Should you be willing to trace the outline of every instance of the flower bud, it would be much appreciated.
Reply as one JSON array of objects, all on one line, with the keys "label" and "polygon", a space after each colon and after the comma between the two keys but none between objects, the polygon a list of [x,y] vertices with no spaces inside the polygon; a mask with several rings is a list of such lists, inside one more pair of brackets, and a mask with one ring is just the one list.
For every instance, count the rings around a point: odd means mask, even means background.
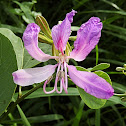
[{"label": "flower bud", "polygon": [[124,64],[123,67],[126,68],[126,64]]},{"label": "flower bud", "polygon": [[[60,52],[56,49],[54,43],[52,46],[52,55],[55,56],[59,56]],[[57,61],[58,61],[58,60],[57,59]]]},{"label": "flower bud", "polygon": [[122,67],[116,67],[116,71],[123,71],[125,69]]},{"label": "flower bud", "polygon": [[77,39],[77,36],[71,36],[70,35],[69,40],[74,41]]},{"label": "flower bud", "polygon": [[45,18],[44,17],[39,15],[39,16],[36,17],[36,22],[39,26],[41,30],[47,37],[51,39],[52,38],[51,35],[51,31],[47,22]]},{"label": "flower bud", "polygon": [[68,57],[69,56],[71,51],[72,51],[71,47],[68,41],[67,43],[65,53]]},{"label": "flower bud", "polygon": [[41,32],[38,34],[38,38],[39,42],[46,43],[52,45],[53,44],[53,40],[50,39]]}]

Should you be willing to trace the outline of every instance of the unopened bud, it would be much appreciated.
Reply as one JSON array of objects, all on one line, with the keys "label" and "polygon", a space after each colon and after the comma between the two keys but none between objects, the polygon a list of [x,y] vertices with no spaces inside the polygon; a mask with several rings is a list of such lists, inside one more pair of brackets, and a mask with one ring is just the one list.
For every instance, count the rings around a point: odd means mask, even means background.
[{"label": "unopened bud", "polygon": [[49,27],[49,25],[45,18],[42,16],[37,16],[36,18],[36,22],[39,26],[41,30],[45,35],[51,39],[52,38],[51,35],[51,31]]},{"label": "unopened bud", "polygon": [[116,71],[123,71],[125,69],[122,67],[116,67]]},{"label": "unopened bud", "polygon": [[74,41],[77,39],[77,36],[71,36],[70,35],[69,40]]},{"label": "unopened bud", "polygon": [[[61,52],[56,49],[54,44],[52,44],[52,55],[55,56],[59,56],[59,55]],[[56,58],[55,60],[58,62],[60,60]]]},{"label": "unopened bud", "polygon": [[65,53],[68,57],[69,56],[71,51],[72,51],[71,47],[68,41],[67,43]]},{"label": "unopened bud", "polygon": [[124,64],[123,67],[126,68],[126,64]]},{"label": "unopened bud", "polygon": [[48,37],[43,34],[42,33],[41,31],[38,36],[38,38],[39,42],[46,43],[52,45],[53,44],[53,40],[49,39]]},{"label": "unopened bud", "polygon": [[58,24],[61,24],[62,22],[63,21],[58,21]]}]

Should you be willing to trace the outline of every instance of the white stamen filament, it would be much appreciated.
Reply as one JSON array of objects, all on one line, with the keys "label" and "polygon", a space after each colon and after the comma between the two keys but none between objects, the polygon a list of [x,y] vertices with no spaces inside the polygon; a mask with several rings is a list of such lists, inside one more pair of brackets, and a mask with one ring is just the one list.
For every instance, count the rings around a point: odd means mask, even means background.
[{"label": "white stamen filament", "polygon": [[55,86],[54,89],[51,91],[46,91],[46,89],[45,89],[47,84],[49,83],[48,80],[46,80],[43,86],[43,90],[45,94],[49,94],[54,92],[55,90]]},{"label": "white stamen filament", "polygon": [[[45,89],[47,84],[50,83],[50,82],[52,78],[47,79],[44,84],[43,87],[43,91],[46,93],[44,94],[49,94],[54,92],[55,90],[57,93],[61,93],[64,88],[64,90],[67,94],[68,93],[67,90],[68,86],[67,73],[67,66],[66,62],[68,58],[67,57],[66,55],[59,54],[59,58],[58,56],[59,61],[57,71],[55,80],[54,89],[51,91],[46,91],[46,89]],[[60,81],[60,91],[58,90],[57,85],[58,81]]]},{"label": "white stamen filament", "polygon": [[62,91],[62,83],[60,81],[60,91],[58,91],[57,86],[58,80],[60,75],[59,71],[60,73],[61,62],[59,62],[59,63],[56,75],[55,84],[55,89],[57,93],[61,93]]},{"label": "white stamen filament", "polygon": [[67,71],[66,62],[64,62],[64,66],[65,74],[65,84],[66,88],[68,88],[68,84]]}]

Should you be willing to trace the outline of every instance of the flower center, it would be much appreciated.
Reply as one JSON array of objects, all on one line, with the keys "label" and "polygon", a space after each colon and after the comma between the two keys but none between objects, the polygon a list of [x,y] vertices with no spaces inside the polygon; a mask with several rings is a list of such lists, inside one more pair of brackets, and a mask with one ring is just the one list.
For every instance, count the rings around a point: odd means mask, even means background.
[{"label": "flower center", "polygon": [[68,62],[68,59],[66,54],[64,54],[60,53],[59,56],[59,60],[57,60],[61,63],[66,62]]}]

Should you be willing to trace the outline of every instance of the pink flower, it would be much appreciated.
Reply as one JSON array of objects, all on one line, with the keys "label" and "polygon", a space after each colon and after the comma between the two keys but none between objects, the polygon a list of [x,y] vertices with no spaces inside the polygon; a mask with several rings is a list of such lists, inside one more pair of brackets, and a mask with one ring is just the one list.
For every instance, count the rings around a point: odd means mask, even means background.
[{"label": "pink flower", "polygon": [[[44,53],[38,46],[38,35],[40,31],[40,29],[38,25],[34,23],[30,23],[27,27],[23,35],[23,37],[24,45],[30,55],[34,58],[39,61],[44,62],[50,59],[57,59],[58,63],[55,65],[48,65],[43,67],[35,68],[22,69],[18,70],[17,71],[12,73],[13,77],[15,83],[22,86],[26,86],[31,85],[35,83],[39,83],[43,81],[45,81],[44,85],[43,86],[43,91],[47,94],[51,93],[55,91],[58,93],[61,93],[63,89],[67,93],[68,84],[67,75],[67,67],[69,76],[74,83],[88,93],[98,98],[105,99],[107,99],[114,95],[114,91],[112,87],[107,81],[95,74],[90,72],[80,71],[79,71],[72,65],[68,65],[67,63],[68,59],[72,58],[77,61],[81,61],[85,59],[86,57],[97,44],[99,40],[101,35],[102,23],[101,23],[99,18],[97,17],[91,17],[86,23],[82,24],[80,28],[77,32],[77,38],[75,42],[74,43],[74,48],[70,54],[70,56],[68,56],[63,52],[65,51],[68,40],[71,33],[71,24],[73,21],[73,17],[77,12],[73,10],[71,12],[66,14],[66,18],[63,20],[61,24],[55,25],[52,29],[52,38],[56,49],[60,51],[61,53],[57,56],[51,56],[47,54]],[[47,92],[46,90],[46,86],[49,82],[50,80],[49,79],[55,71],[57,67],[57,71],[55,80],[54,89],[51,91]],[[57,82],[60,81],[60,90],[57,89]]]}]

